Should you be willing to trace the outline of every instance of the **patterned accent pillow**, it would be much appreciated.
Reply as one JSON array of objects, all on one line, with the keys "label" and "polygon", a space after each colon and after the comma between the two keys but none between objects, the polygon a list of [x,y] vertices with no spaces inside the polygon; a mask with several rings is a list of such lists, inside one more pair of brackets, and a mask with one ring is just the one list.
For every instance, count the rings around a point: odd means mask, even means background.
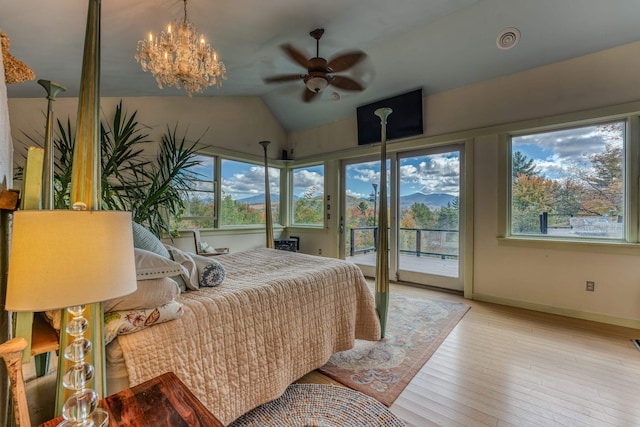
[{"label": "patterned accent pillow", "polygon": [[219,263],[209,259],[207,264],[205,264],[204,268],[199,268],[199,282],[200,286],[207,287],[215,287],[220,285],[224,281],[226,274],[224,267]]},{"label": "patterned accent pillow", "polygon": [[141,310],[136,310],[114,311],[109,313],[105,313],[104,326],[105,344],[109,343],[119,335],[128,334],[142,330],[153,325],[179,319],[184,313],[182,304],[176,301],[172,301],[156,308]]}]

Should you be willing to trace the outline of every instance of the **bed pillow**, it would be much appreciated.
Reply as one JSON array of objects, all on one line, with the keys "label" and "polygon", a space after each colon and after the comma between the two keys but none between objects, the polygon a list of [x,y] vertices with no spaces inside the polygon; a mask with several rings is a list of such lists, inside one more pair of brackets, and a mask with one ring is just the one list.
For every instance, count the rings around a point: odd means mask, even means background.
[{"label": "bed pillow", "polygon": [[136,275],[137,280],[144,280],[177,276],[185,274],[183,267],[168,257],[161,256],[153,252],[138,248],[134,248]]},{"label": "bed pillow", "polygon": [[130,294],[122,297],[109,300],[103,303],[104,312],[142,309],[158,307],[174,300],[180,293],[180,289],[177,282],[169,277],[162,277],[151,279],[137,281],[137,290]]},{"label": "bed pillow", "polygon": [[107,344],[120,335],[133,333],[154,325],[178,319],[182,316],[184,312],[182,304],[172,300],[171,302],[155,308],[140,310],[132,310],[114,311],[105,314],[104,325],[105,344]]},{"label": "bed pillow", "polygon": [[160,239],[144,227],[136,222],[132,222],[133,234],[133,240],[134,248],[143,249],[157,254],[165,258],[169,258],[170,257],[169,253],[160,240]]}]

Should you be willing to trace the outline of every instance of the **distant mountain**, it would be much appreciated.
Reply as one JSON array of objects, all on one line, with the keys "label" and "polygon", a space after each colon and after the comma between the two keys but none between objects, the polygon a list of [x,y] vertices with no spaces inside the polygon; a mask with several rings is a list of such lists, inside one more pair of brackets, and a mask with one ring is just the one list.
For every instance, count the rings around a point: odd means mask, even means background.
[{"label": "distant mountain", "polygon": [[441,207],[445,206],[457,197],[449,194],[441,193],[429,194],[425,194],[417,192],[413,194],[405,196],[400,196],[400,208],[409,208],[416,203],[425,205],[433,210],[438,209]]},{"label": "distant mountain", "polygon": [[[264,194],[261,194],[237,200],[240,203],[249,205],[253,205],[264,204],[265,202],[265,196]],[[271,194],[270,197],[270,201],[273,203],[279,202],[279,195],[277,194]]]},{"label": "distant mountain", "polygon": [[[414,203],[423,204],[433,210],[438,209],[443,206],[445,206],[453,200],[455,196],[443,193],[428,194],[418,193],[400,197],[400,208],[410,208]],[[262,194],[257,195],[237,200],[240,203],[251,205],[255,205],[264,204],[266,195]],[[271,194],[270,196],[272,204],[280,201],[278,194]],[[347,199],[352,199],[351,204],[357,204],[359,199],[347,196]],[[370,201],[367,198],[366,201]]]}]

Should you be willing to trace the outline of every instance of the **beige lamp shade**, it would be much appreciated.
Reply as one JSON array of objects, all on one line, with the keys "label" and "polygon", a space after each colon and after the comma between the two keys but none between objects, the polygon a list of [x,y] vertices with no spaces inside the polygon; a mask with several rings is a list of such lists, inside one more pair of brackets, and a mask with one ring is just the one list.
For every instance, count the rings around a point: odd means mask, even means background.
[{"label": "beige lamp shade", "polygon": [[36,210],[26,210],[14,212],[6,300],[6,309],[12,311],[39,311],[62,308],[99,302],[129,294],[136,290],[136,278],[131,216],[129,212],[108,211]]}]

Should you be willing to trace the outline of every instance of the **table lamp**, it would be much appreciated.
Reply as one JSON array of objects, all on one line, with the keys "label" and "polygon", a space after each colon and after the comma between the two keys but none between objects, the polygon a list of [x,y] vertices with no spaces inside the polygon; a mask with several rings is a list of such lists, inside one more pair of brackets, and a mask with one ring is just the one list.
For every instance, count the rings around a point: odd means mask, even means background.
[{"label": "table lamp", "polygon": [[64,351],[64,357],[73,363],[63,376],[63,385],[74,392],[63,405],[63,426],[99,426],[108,424],[108,413],[98,407],[99,397],[95,391],[88,387],[95,374],[93,366],[85,361],[85,356],[91,351],[92,343],[83,337],[89,321],[83,317],[84,305],[100,302],[128,294],[136,290],[136,281],[131,216],[129,212],[108,211],[44,210],[25,210],[14,212],[6,300],[6,309],[10,311],[41,311],[65,308],[74,318],[68,322],[66,332],[74,338]]}]

